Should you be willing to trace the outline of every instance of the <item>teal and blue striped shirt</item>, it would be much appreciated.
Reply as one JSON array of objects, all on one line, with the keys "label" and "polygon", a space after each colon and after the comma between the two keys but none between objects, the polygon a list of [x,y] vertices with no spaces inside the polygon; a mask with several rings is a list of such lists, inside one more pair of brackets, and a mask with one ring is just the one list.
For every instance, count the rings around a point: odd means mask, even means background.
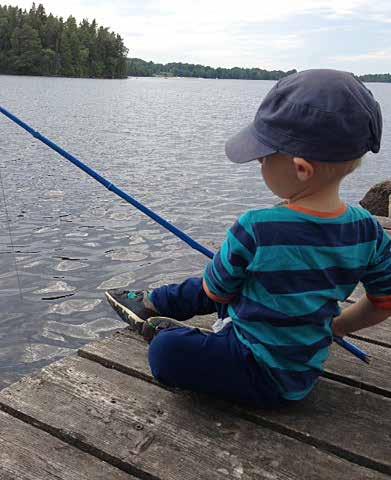
[{"label": "teal and blue striped shirt", "polygon": [[265,366],[285,398],[295,400],[303,398],[311,391],[323,369],[332,341],[332,319],[340,314],[339,302],[349,297],[359,281],[363,283],[369,299],[380,308],[391,309],[391,240],[377,220],[366,210],[360,207],[346,206],[332,214],[324,214],[289,204],[266,209],[253,210],[243,214],[230,230],[220,250],[206,268],[204,279],[211,293],[221,298],[235,298],[229,302],[228,311],[239,339],[250,348],[258,362]]}]

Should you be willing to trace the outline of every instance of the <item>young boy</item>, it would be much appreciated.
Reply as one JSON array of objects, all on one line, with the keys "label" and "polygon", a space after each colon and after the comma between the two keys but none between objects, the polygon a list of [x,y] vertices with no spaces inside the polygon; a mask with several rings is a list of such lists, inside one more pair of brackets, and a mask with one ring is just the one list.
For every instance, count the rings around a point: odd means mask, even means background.
[{"label": "young boy", "polygon": [[[154,377],[165,384],[205,393],[256,407],[273,407],[302,399],[311,391],[322,371],[334,335],[340,336],[379,323],[391,315],[391,240],[374,217],[366,209],[345,204],[339,197],[340,181],[358,166],[365,152],[379,152],[382,127],[380,107],[368,89],[350,74],[331,70],[310,70],[288,76],[277,83],[263,100],[253,122],[226,143],[226,154],[232,162],[243,163],[255,160],[260,162],[263,178],[270,189],[285,201],[275,207],[251,210],[242,215],[230,230],[220,250],[206,268],[203,278],[191,278],[179,285],[167,285],[149,292],[107,291],[107,298],[121,316],[150,339],[157,332],[150,345],[149,360]],[[171,317],[180,321],[217,311],[223,319],[222,329],[216,333],[206,333],[159,316]],[[355,304],[341,312],[338,303],[349,297],[360,280],[368,293]]]}]

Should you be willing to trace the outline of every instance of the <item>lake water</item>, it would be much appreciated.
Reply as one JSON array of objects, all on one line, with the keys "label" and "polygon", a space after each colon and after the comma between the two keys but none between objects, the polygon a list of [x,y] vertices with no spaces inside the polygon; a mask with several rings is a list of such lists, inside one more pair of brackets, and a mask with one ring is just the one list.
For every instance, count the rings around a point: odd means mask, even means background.
[{"label": "lake water", "polygon": [[[207,259],[158,226],[7,119],[0,116],[0,171],[4,194],[0,185],[0,388],[93,340],[125,326],[107,304],[103,296],[104,289],[120,286],[144,289],[202,274]],[[211,249],[217,248],[227,229],[242,212],[250,208],[271,206],[279,200],[267,190],[261,179],[259,168],[254,162],[243,166],[232,164],[224,155],[224,141],[252,119],[260,101],[274,83],[266,81],[142,78],[122,80],[102,80],[0,76],[0,104],[99,172],[123,189]],[[391,169],[391,84],[369,84],[370,88],[381,103],[384,117],[384,137],[381,154],[367,156],[362,167],[344,181],[342,191],[345,201],[357,203],[372,185],[389,177]]]}]

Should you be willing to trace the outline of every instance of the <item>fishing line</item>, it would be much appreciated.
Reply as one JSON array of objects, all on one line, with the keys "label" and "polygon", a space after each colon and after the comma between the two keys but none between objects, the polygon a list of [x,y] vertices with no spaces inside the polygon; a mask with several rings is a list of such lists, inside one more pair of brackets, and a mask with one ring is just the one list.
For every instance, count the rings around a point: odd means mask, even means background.
[{"label": "fishing line", "polygon": [[[0,112],[36,138],[45,144],[96,180],[108,189],[129,203],[162,226],[171,232],[186,243],[191,247],[211,259],[214,257],[214,253],[209,250],[186,234],[178,228],[161,217],[144,205],[109,181],[91,168],[44,136],[4,108],[0,106]],[[366,362],[369,363],[370,356],[365,352],[349,342],[341,338],[336,342],[341,346],[357,357]]]},{"label": "fishing line", "polygon": [[0,166],[0,181],[2,192],[3,201],[6,220],[8,232],[11,248],[12,254],[15,270],[20,298],[22,303],[24,301],[22,292],[20,279],[18,271],[14,246],[13,237],[11,229],[10,220],[8,212],[8,209],[6,201],[5,190]]},{"label": "fishing line", "polygon": [[[0,166],[0,182],[2,193],[5,214],[8,232],[10,242],[13,261],[17,280],[17,284],[20,298],[22,304],[24,301],[19,273],[17,266],[16,255],[15,248],[14,247],[13,236],[11,227],[11,223],[8,211],[8,208],[6,200],[5,189],[1,170]],[[31,361],[33,360],[32,345],[29,337],[27,337],[27,341],[29,346]]]}]

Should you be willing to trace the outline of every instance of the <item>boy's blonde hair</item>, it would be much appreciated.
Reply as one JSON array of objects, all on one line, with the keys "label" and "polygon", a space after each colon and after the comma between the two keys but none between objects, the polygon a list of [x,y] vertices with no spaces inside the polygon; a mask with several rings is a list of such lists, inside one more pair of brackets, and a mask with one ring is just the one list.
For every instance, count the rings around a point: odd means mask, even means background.
[{"label": "boy's blonde hair", "polygon": [[317,165],[315,169],[319,175],[321,175],[327,183],[339,181],[362,165],[362,157],[354,160],[337,163],[320,162],[316,161],[308,160],[311,164]]}]

